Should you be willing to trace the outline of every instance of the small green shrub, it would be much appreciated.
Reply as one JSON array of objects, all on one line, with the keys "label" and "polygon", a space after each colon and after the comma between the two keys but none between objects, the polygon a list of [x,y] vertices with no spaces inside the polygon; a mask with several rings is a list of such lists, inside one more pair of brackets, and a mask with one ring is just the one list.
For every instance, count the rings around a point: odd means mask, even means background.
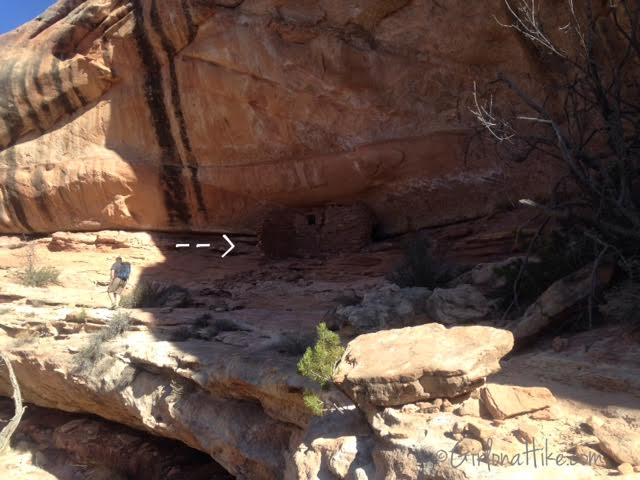
[{"label": "small green shrub", "polygon": [[87,312],[85,308],[82,308],[75,316],[76,320],[80,322],[86,322],[86,320],[88,316]]},{"label": "small green shrub", "polygon": [[307,348],[307,349],[298,364],[298,369],[299,373],[317,383],[324,388],[331,382],[334,368],[344,352],[344,348],[341,343],[338,334],[329,330],[325,323],[320,323],[317,328],[317,338],[315,346]]},{"label": "small green shrub", "polygon": [[170,301],[175,307],[186,306],[190,300],[189,290],[176,285],[163,285],[155,282],[143,281],[136,284],[132,290],[123,295],[120,304],[123,308],[153,308],[166,306]]},{"label": "small green shrub", "polygon": [[447,282],[453,278],[453,270],[451,265],[442,259],[438,258],[434,255],[431,243],[426,239],[415,237],[405,243],[404,259],[397,269],[389,275],[389,280],[395,283],[401,287],[425,287],[432,289]]},{"label": "small green shrub", "polygon": [[[316,333],[316,341],[315,346],[308,347],[297,365],[300,374],[319,384],[321,388],[326,389],[332,380],[334,368],[344,353],[344,348],[337,333],[330,331],[325,323],[321,323],[317,326]],[[324,411],[324,405],[321,399],[313,392],[306,391],[303,397],[304,403],[314,415],[322,415]]]},{"label": "small green shrub", "polygon": [[305,405],[314,415],[318,416],[322,416],[325,410],[324,403],[320,397],[316,394],[307,390],[303,395],[303,400]]},{"label": "small green shrub", "polygon": [[58,284],[60,272],[57,268],[48,266],[38,266],[38,259],[35,250],[35,246],[32,244],[27,247],[27,250],[25,256],[25,267],[18,272],[18,278],[23,285],[31,287],[44,287],[53,284]]},{"label": "small green shrub", "polygon": [[102,355],[102,347],[103,339],[99,336],[95,334],[91,336],[89,343],[76,354],[74,360],[78,370],[83,371],[91,370],[98,362]]},{"label": "small green shrub", "polygon": [[130,327],[131,321],[131,315],[125,312],[117,311],[114,315],[105,328],[101,331],[103,336],[105,340],[110,340],[124,333]]},{"label": "small green shrub", "polygon": [[124,333],[129,327],[131,323],[131,318],[129,314],[122,312],[116,312],[112,318],[103,329],[91,335],[88,345],[79,351],[76,355],[76,364],[79,370],[83,371],[92,369],[98,362],[102,356],[104,343]]},{"label": "small green shrub", "polygon": [[29,265],[18,274],[20,280],[23,285],[31,287],[44,287],[53,284],[59,283],[58,279],[60,274],[59,270],[54,267],[38,267],[33,265]]},{"label": "small green shrub", "polygon": [[38,332],[30,327],[17,333],[14,338],[16,348],[24,345],[32,343],[38,340],[40,336]]}]

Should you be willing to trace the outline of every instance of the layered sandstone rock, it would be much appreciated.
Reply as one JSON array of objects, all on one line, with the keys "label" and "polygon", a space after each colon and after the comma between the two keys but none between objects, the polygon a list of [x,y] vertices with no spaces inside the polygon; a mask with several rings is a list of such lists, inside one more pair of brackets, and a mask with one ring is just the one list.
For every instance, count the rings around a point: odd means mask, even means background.
[{"label": "layered sandstone rock", "polygon": [[[277,379],[267,370],[256,369],[236,356],[235,364],[245,372],[239,376],[224,366],[232,355],[240,351],[229,344],[212,350],[201,342],[171,346],[166,340],[158,342],[153,336],[143,332],[130,332],[120,339],[103,346],[104,354],[92,369],[82,370],[78,369],[77,356],[90,340],[86,335],[70,335],[71,342],[61,340],[75,330],[71,324],[65,328],[55,331],[57,341],[50,333],[38,332],[38,341],[30,340],[12,350],[5,335],[0,340],[4,351],[10,350],[25,400],[32,403],[71,412],[89,412],[126,425],[178,440],[211,455],[228,471],[240,478],[275,479],[284,467],[283,453],[287,447],[289,438],[305,415],[298,396],[287,392],[289,382],[283,378]],[[270,369],[278,368],[274,362],[263,359],[261,363]],[[0,377],[0,392],[7,394],[5,380]],[[263,407],[258,399],[264,392],[266,402]],[[268,386],[270,375],[275,383]],[[288,411],[281,407],[288,403]],[[193,350],[189,355],[184,348]]]},{"label": "layered sandstone rock", "polygon": [[380,330],[424,323],[430,321],[425,315],[425,304],[431,293],[429,289],[421,287],[411,287],[401,288],[394,284],[385,283],[377,288],[372,288],[363,295],[362,299],[355,298],[344,305],[337,306],[333,315],[334,324],[340,331],[342,335],[349,336]]},{"label": "layered sandstone rock", "polygon": [[[33,480],[42,478],[62,480],[123,480],[129,478],[144,480],[180,480],[186,478],[193,480],[229,480],[233,478],[205,454],[189,448],[178,442],[173,442],[116,424],[92,417],[61,412],[29,405],[13,438],[13,449],[0,456],[0,478]],[[13,410],[12,402],[0,399],[0,419],[10,415]]]},{"label": "layered sandstone rock", "polygon": [[535,335],[545,330],[565,311],[591,295],[596,291],[609,284],[613,274],[611,266],[600,266],[596,272],[590,263],[579,270],[556,281],[548,287],[524,313],[520,318],[516,320],[510,328],[518,342],[530,341]]},{"label": "layered sandstone rock", "polygon": [[504,385],[490,384],[482,388],[480,395],[484,406],[494,419],[502,419],[540,410],[544,409],[551,406],[555,403],[555,399],[552,394],[547,388],[541,387],[528,387],[530,388]]},{"label": "layered sandstone rock", "polygon": [[632,465],[640,465],[640,434],[637,430],[628,425],[622,420],[618,420],[596,421],[599,419],[591,419],[590,425],[599,442],[599,448],[618,464],[629,463]]},{"label": "layered sandstone rock", "polygon": [[394,406],[435,398],[454,398],[470,392],[483,384],[486,377],[500,369],[499,360],[513,348],[513,337],[510,332],[489,327],[474,326],[446,328],[440,324],[432,323],[425,325],[378,332],[359,336],[350,343],[335,371],[334,382],[360,406],[364,408]]},{"label": "layered sandstone rock", "polygon": [[282,207],[310,207],[336,201],[362,201],[372,208],[386,233],[478,216],[510,201],[544,192],[550,183],[538,166],[507,167],[470,141],[468,102],[473,83],[493,79],[498,65],[508,65],[516,78],[527,79],[541,75],[512,32],[497,25],[492,16],[505,14],[500,1],[481,2],[451,1],[444,5],[427,0],[306,0],[183,0],[60,0],[42,16],[0,39],[0,232],[37,232],[63,230],[96,230],[102,228],[255,231],[264,212]]},{"label": "layered sandstone rock", "polygon": [[427,312],[434,321],[442,323],[446,325],[453,325],[480,321],[486,317],[490,310],[490,305],[489,301],[478,289],[471,285],[460,285],[453,288],[436,288],[427,301]]}]

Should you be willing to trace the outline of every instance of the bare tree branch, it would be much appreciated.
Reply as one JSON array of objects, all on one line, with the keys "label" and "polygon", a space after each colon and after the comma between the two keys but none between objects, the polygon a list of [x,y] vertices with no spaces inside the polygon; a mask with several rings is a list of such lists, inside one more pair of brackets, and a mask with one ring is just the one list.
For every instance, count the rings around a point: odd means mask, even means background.
[{"label": "bare tree branch", "polygon": [[15,408],[15,414],[6,426],[0,432],[0,454],[5,452],[9,446],[11,437],[17,428],[26,408],[23,406],[21,394],[19,386],[9,359],[4,355],[0,354],[0,357],[8,369],[10,383],[13,390],[13,397]]},{"label": "bare tree branch", "polygon": [[508,141],[515,136],[515,132],[509,124],[495,116],[493,110],[493,98],[491,97],[488,102],[482,103],[478,101],[477,87],[476,82],[474,82],[473,91],[474,107],[470,108],[470,112],[475,115],[479,123],[499,142]]},{"label": "bare tree branch", "polygon": [[[559,162],[566,170],[552,187],[551,200],[542,203],[524,199],[521,203],[538,209],[572,235],[587,239],[593,247],[594,272],[604,259],[613,256],[624,271],[633,272],[633,265],[640,265],[640,94],[640,2],[636,0],[611,0],[607,3],[599,0],[564,0],[564,10],[561,3],[554,3],[553,10],[543,12],[536,0],[503,0],[512,22],[499,24],[511,29],[537,49],[553,54],[540,57],[547,67],[547,85],[534,93],[507,75],[499,73],[489,100],[482,98],[474,81],[471,112],[479,124],[513,161],[523,162],[534,156],[544,162]],[[501,89],[513,103],[500,105]],[[593,296],[589,299],[590,315],[593,304]],[[521,270],[516,279],[516,287],[522,276]],[[514,302],[517,307],[517,292],[514,288]]]},{"label": "bare tree branch", "polygon": [[566,54],[554,44],[552,40],[545,34],[543,27],[539,19],[535,0],[519,0],[517,6],[513,6],[511,0],[503,0],[514,21],[512,24],[504,24],[494,17],[499,24],[504,27],[516,30],[526,38],[561,57],[566,58]]}]

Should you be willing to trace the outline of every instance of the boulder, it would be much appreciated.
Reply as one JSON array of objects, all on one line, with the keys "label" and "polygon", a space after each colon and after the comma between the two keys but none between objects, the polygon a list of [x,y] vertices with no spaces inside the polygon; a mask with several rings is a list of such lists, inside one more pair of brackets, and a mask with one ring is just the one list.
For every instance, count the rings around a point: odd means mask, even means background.
[{"label": "boulder", "polygon": [[489,384],[481,389],[480,396],[482,404],[491,415],[495,419],[499,420],[547,408],[555,403],[555,398],[547,388],[541,387],[525,387],[493,384]]},{"label": "boulder", "polygon": [[[492,438],[490,442],[487,444],[487,448],[490,454],[489,461],[492,465],[499,465],[506,466],[510,465],[514,458],[518,459],[518,455],[522,456],[525,449],[517,441],[501,438]],[[531,478],[547,478],[542,472],[539,477],[532,476]],[[561,478],[553,476],[550,478]]]},{"label": "boulder", "polygon": [[388,441],[395,439],[410,439],[420,437],[422,427],[421,422],[415,420],[425,415],[424,411],[413,412],[404,408],[398,409],[392,407],[388,407],[377,411],[372,410],[367,412],[367,419],[375,435],[381,439]]},{"label": "boulder", "polygon": [[[372,453],[375,470],[375,479],[458,480],[477,480],[484,479],[509,480],[519,478],[537,480],[568,478],[584,480],[592,480],[595,472],[592,467],[581,465],[569,465],[568,460],[560,466],[551,461],[544,465],[539,462],[534,466],[532,461],[526,462],[525,447],[513,438],[504,438],[504,429],[490,427],[486,421],[474,421],[473,433],[480,438],[472,438],[468,425],[464,437],[460,437],[460,430],[459,417],[448,413],[429,414],[420,412],[408,412],[391,407],[384,409],[384,415],[374,414],[371,426],[377,438]],[[324,478],[320,475],[306,478]]]},{"label": "boulder", "polygon": [[621,420],[608,418],[606,422],[599,422],[591,421],[589,424],[598,440],[600,450],[608,456],[618,464],[627,463],[634,465],[640,465],[640,432],[636,429],[631,428]]},{"label": "boulder", "polygon": [[[372,464],[371,452],[374,442],[371,433],[371,429],[359,411],[352,408],[341,411],[335,410],[327,411],[323,416],[315,418],[304,430],[300,430],[297,435],[293,436],[289,452],[285,454],[287,465],[284,473],[276,478],[288,480],[305,480],[323,478],[354,480],[375,480],[375,469]],[[345,401],[349,400],[343,397]]]},{"label": "boulder", "polygon": [[529,423],[526,423],[518,425],[517,429],[513,432],[515,437],[522,443],[527,444],[532,444],[539,435],[539,429],[533,424]]},{"label": "boulder", "polygon": [[350,469],[358,454],[358,439],[354,436],[342,438],[337,447],[336,451],[332,452],[328,460],[329,469],[338,479],[345,479]]},{"label": "boulder", "polygon": [[528,417],[533,420],[550,421],[554,421],[559,419],[559,413],[556,408],[543,408],[543,409],[532,412]]},{"label": "boulder", "polygon": [[465,416],[480,417],[480,404],[479,399],[475,398],[469,398],[462,403],[455,411],[456,415]]},{"label": "boulder", "polygon": [[634,468],[631,464],[627,463],[623,463],[618,466],[617,470],[623,475],[630,475],[634,473]]},{"label": "boulder", "polygon": [[460,455],[466,455],[470,454],[472,455],[476,455],[483,451],[483,446],[481,442],[477,440],[469,438],[464,438],[458,442],[454,448],[454,452]]},{"label": "boulder", "polygon": [[465,438],[469,438],[474,439],[480,442],[486,448],[490,447],[496,435],[496,429],[491,427],[480,421],[474,421],[476,422],[471,422],[466,425],[463,430],[463,434]]},{"label": "boulder", "polygon": [[[503,269],[517,267],[518,263],[522,261],[522,257],[512,257],[501,261],[480,263],[476,265],[470,270],[465,272],[450,282],[449,286],[453,287],[465,284],[470,284],[484,292],[490,292],[505,286],[507,281],[505,277],[502,273]],[[532,258],[530,261],[534,261]]]},{"label": "boulder", "polygon": [[335,371],[334,380],[337,386],[353,399],[355,403],[363,407],[372,406],[379,407],[403,405],[433,398],[452,398],[470,392],[485,382],[485,377],[500,370],[499,360],[512,349],[513,341],[510,332],[489,327],[475,326],[447,328],[440,324],[431,324],[378,332],[359,336],[349,343],[344,354]]},{"label": "boulder", "polygon": [[440,323],[447,325],[463,324],[482,319],[487,316],[490,310],[489,300],[476,288],[470,285],[461,285],[456,287],[444,289],[437,287],[427,301],[427,312],[431,319]]},{"label": "boulder", "polygon": [[56,232],[52,234],[48,247],[52,251],[59,251],[80,250],[87,247],[89,245],[95,245],[97,237],[97,234],[82,233]]},{"label": "boulder", "polygon": [[443,480],[467,480],[471,477],[464,471],[453,466],[447,461],[435,461],[438,455],[443,451],[434,446],[420,446],[415,448],[407,444],[399,445],[392,445],[380,444],[373,453],[377,474],[376,479],[405,479],[428,480],[432,479]]},{"label": "boulder", "polygon": [[361,302],[353,305],[341,305],[336,308],[335,315],[337,326],[343,334],[348,335],[370,332],[387,328],[406,326],[416,322],[417,316],[424,315],[426,302],[432,292],[428,289],[419,287],[401,288],[392,284],[386,284],[365,294]]},{"label": "boulder", "polygon": [[[511,329],[517,342],[530,339],[548,327],[555,318],[572,306],[586,298],[592,290],[592,275],[593,265],[587,265],[581,269],[555,282],[525,311],[524,315],[513,324]],[[607,266],[602,266],[596,273],[595,279],[597,288],[609,282],[613,270]]]},{"label": "boulder", "polygon": [[575,460],[580,463],[584,465],[607,467],[611,467],[612,465],[604,455],[600,452],[588,445],[581,444],[576,446],[573,451]]}]

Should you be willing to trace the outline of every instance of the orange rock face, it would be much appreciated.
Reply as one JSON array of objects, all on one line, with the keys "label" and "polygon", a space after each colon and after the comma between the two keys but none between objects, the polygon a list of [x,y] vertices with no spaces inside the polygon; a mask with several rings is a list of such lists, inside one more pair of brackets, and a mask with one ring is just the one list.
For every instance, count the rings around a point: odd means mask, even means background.
[{"label": "orange rock face", "polygon": [[0,38],[0,233],[94,230],[106,228],[254,232],[264,212],[279,207],[313,207],[332,202],[364,202],[374,211],[385,233],[476,217],[524,196],[543,194],[549,187],[548,175],[536,165],[506,166],[471,141],[473,120],[467,111],[474,80],[483,84],[506,66],[518,80],[541,77],[514,34],[498,25],[492,15],[504,15],[501,1],[474,2],[451,0],[444,5],[428,0],[139,0],[61,0],[39,18]]}]

